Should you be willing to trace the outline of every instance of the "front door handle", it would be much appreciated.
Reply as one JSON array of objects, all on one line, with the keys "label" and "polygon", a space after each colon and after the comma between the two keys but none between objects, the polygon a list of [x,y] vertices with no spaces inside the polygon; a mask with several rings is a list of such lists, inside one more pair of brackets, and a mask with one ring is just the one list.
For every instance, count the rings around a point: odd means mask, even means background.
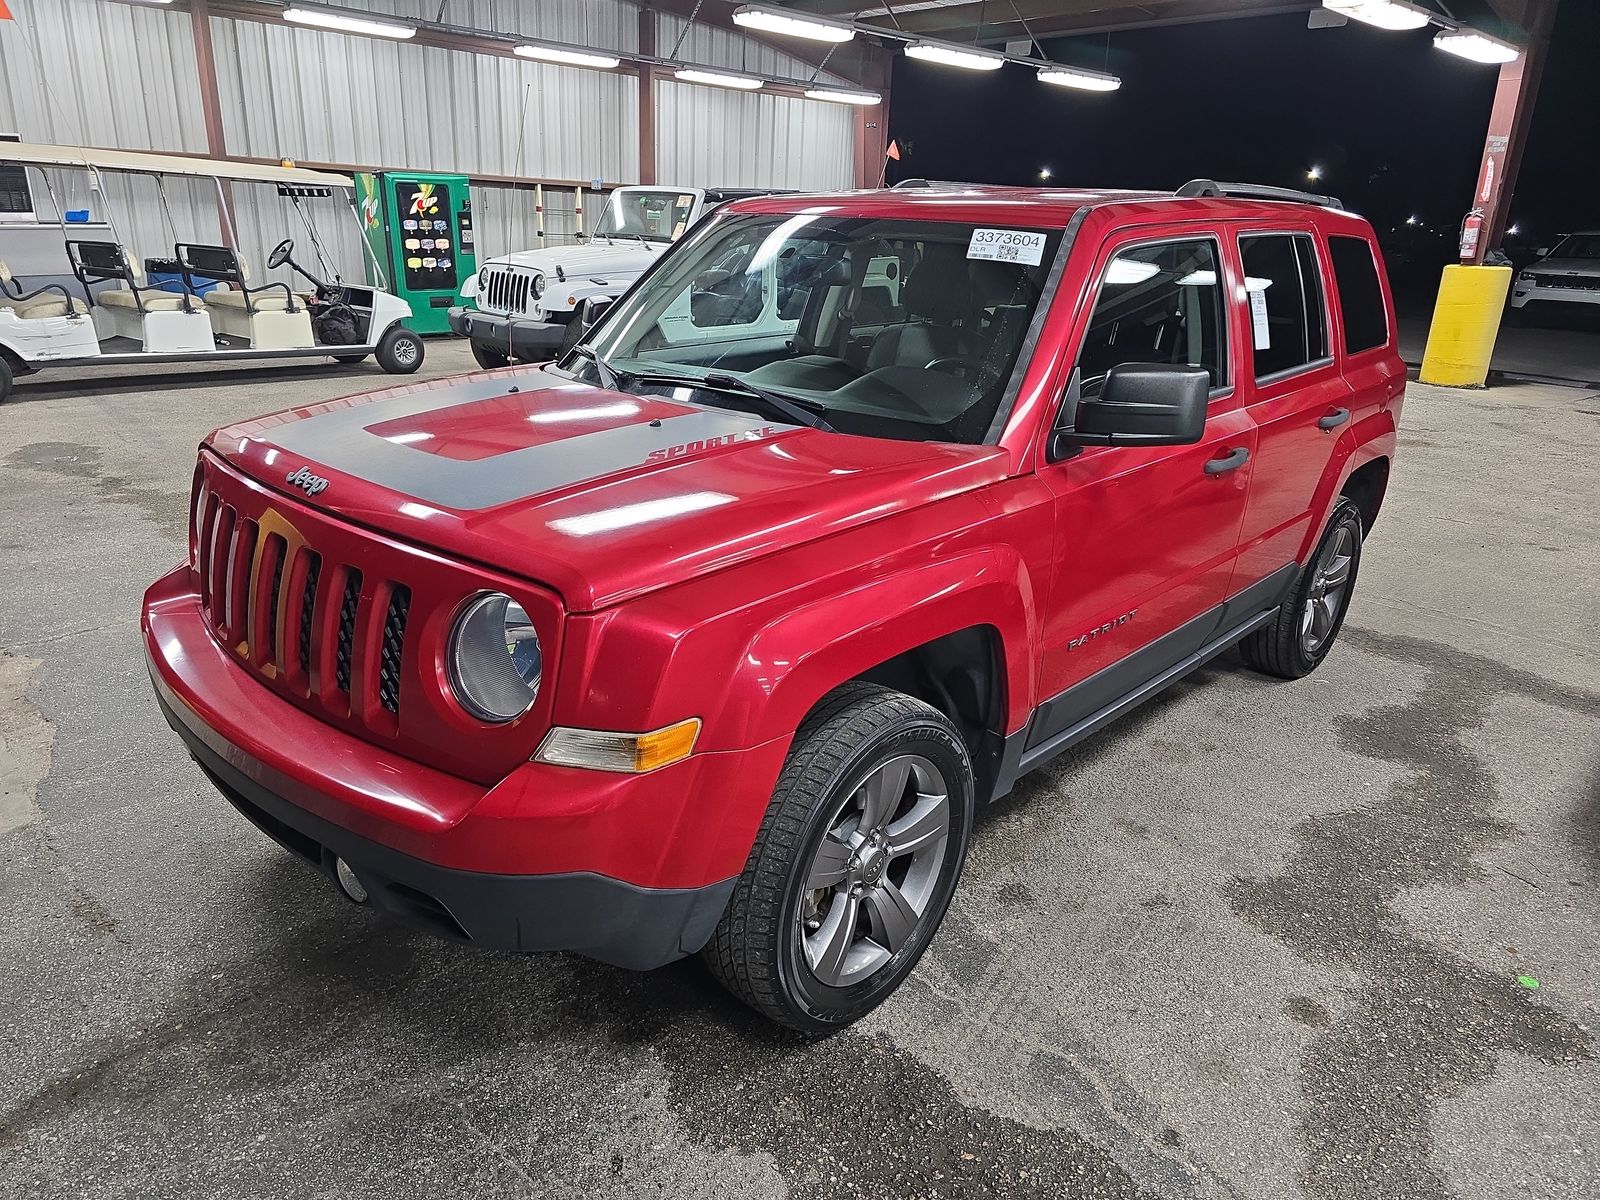
[{"label": "front door handle", "polygon": [[1250,450],[1246,447],[1238,447],[1223,457],[1211,459],[1205,463],[1204,470],[1207,475],[1218,475],[1233,471],[1244,465],[1250,457]]},{"label": "front door handle", "polygon": [[1319,430],[1330,431],[1350,420],[1350,411],[1346,408],[1337,408],[1332,412],[1319,419],[1317,423]]}]

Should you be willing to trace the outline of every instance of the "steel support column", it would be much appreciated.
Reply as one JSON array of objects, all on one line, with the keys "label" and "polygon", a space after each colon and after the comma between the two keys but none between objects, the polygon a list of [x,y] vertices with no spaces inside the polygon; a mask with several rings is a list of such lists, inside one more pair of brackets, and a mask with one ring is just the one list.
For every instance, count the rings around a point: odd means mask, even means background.
[{"label": "steel support column", "polygon": [[[197,68],[197,81],[209,157],[223,160],[228,154],[216,72],[210,21],[209,0],[190,0],[188,8]],[[223,243],[235,249],[235,208],[232,186],[229,181],[220,181],[217,192],[219,209],[218,216]]]},{"label": "steel support column", "polygon": [[1502,241],[1549,44],[1558,0],[1524,0],[1521,23],[1529,37],[1523,53],[1514,61],[1501,66],[1476,189],[1470,207],[1482,216],[1482,231],[1471,254],[1461,261],[1482,264],[1488,252],[1499,247]]},{"label": "steel support column", "polygon": [[890,59],[881,48],[872,47],[870,60],[863,63],[866,86],[877,92],[881,98],[879,105],[857,107],[854,129],[855,153],[855,186],[859,188],[879,188],[883,177],[888,139],[888,117],[890,109],[890,88],[891,72]]},{"label": "steel support column", "polygon": [[[645,62],[638,68],[638,120],[639,132],[638,179],[641,184],[656,184],[656,124],[655,93],[656,67]],[[638,34],[640,56],[648,58],[657,55],[658,26],[656,9],[644,4],[638,11]]]}]

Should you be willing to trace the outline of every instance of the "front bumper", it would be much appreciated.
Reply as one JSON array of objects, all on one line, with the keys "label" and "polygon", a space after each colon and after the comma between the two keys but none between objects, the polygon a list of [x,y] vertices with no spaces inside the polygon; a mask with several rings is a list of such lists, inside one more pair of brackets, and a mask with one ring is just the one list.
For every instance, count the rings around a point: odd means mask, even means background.
[{"label": "front bumper", "polygon": [[568,331],[567,323],[538,321],[524,317],[502,316],[464,307],[451,307],[448,316],[450,327],[453,332],[516,359],[527,361],[545,361],[555,357]]},{"label": "front bumper", "polygon": [[1519,309],[1533,302],[1551,302],[1567,304],[1600,305],[1600,289],[1567,288],[1514,280],[1510,300],[1511,307]]},{"label": "front bumper", "polygon": [[631,969],[649,969],[697,951],[711,937],[747,855],[786,747],[773,742],[747,751],[699,754],[648,776],[615,775],[528,763],[488,790],[363,740],[303,711],[250,676],[211,635],[183,568],[155,583],[145,597],[143,628],[149,670],[161,710],[192,755],[228,800],[278,842],[329,875],[340,857],[352,867],[376,906],[448,937],[506,951],[566,950]]}]

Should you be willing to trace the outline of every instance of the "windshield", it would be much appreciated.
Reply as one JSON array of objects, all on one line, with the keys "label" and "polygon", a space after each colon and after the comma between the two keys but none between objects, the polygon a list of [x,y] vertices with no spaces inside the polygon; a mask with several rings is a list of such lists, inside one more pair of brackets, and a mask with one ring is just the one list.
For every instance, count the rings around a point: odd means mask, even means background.
[{"label": "windshield", "polygon": [[[979,443],[986,437],[1030,325],[1061,235],[1059,230],[1000,229],[953,221],[874,219],[818,214],[776,214],[725,217],[700,239],[677,250],[620,302],[590,341],[624,387],[705,382],[692,399],[728,407],[760,407],[747,391],[776,393],[844,432],[908,440]],[[598,368],[573,355],[564,364],[598,380]]]},{"label": "windshield", "polygon": [[595,238],[642,238],[657,242],[671,242],[682,236],[694,208],[695,194],[666,190],[619,189],[612,193],[603,212],[592,233]]},{"label": "windshield", "polygon": [[1560,259],[1587,259],[1600,260],[1600,233],[1572,234],[1563,239],[1554,249],[1548,257]]}]

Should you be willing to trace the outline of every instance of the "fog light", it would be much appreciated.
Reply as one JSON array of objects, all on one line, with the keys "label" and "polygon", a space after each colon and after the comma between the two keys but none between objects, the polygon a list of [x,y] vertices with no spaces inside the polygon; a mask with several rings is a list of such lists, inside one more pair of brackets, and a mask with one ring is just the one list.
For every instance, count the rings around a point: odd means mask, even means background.
[{"label": "fog light", "polygon": [[646,773],[686,758],[692,751],[701,726],[699,718],[691,718],[649,733],[636,734],[558,727],[550,731],[536,753],[535,762],[625,773]]},{"label": "fog light", "polygon": [[348,863],[341,858],[337,858],[335,865],[336,878],[341,888],[352,901],[358,904],[365,904],[370,896]]}]

